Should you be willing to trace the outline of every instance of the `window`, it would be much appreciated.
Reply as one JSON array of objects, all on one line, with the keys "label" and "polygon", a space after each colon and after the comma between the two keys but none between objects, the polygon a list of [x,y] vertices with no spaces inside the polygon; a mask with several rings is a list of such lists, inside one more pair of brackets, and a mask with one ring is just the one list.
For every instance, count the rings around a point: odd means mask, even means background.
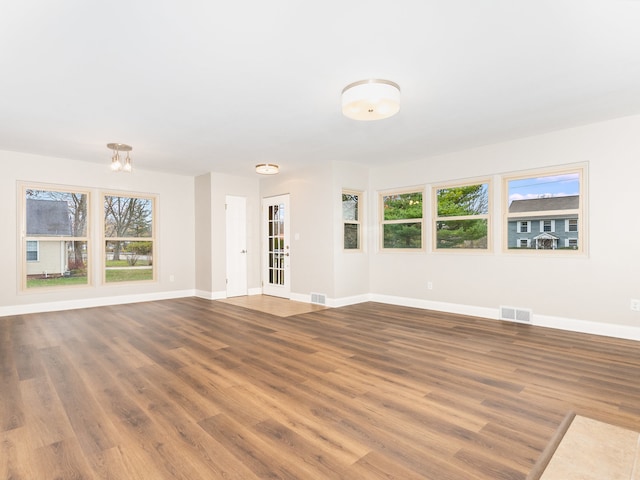
[{"label": "window", "polygon": [[381,221],[382,249],[423,249],[422,241],[423,191],[399,191],[397,192],[385,193],[380,195],[381,210]]},{"label": "window", "polygon": [[28,240],[26,243],[26,262],[37,262],[39,259],[39,241]]},{"label": "window", "polygon": [[578,232],[578,220],[576,219],[568,219],[566,220],[565,221],[565,231],[568,232]]},{"label": "window", "polygon": [[555,220],[544,220],[540,221],[540,231],[543,232],[555,232]]},{"label": "window", "polygon": [[361,246],[361,222],[360,218],[362,193],[354,191],[343,191],[342,196],[343,237],[343,248],[346,250],[360,250]]},{"label": "window", "polygon": [[104,224],[105,272],[104,278],[106,283],[140,281],[149,281],[155,278],[154,270],[155,230],[154,214],[155,208],[155,197],[110,195],[103,196],[104,204]]},{"label": "window", "polygon": [[525,239],[521,238],[519,239],[518,240],[518,247],[521,248],[528,248],[530,245],[530,241],[529,239]]},{"label": "window", "polygon": [[455,249],[469,249],[488,250],[490,244],[489,239],[489,181],[480,183],[449,185],[434,188],[434,219],[435,223],[434,234],[434,250]]},{"label": "window", "polygon": [[22,236],[20,244],[23,253],[18,257],[22,259],[22,288],[28,290],[45,287],[64,287],[89,284],[89,277],[88,273],[89,267],[88,253],[90,244],[88,220],[89,204],[89,193],[66,187],[24,184],[21,190],[22,200]]},{"label": "window", "polygon": [[[569,168],[552,169],[504,177],[506,205],[506,249],[520,250],[525,249],[541,251],[584,251],[584,235],[583,224],[585,199],[584,194],[584,177],[586,173],[586,166],[577,166]],[[524,237],[529,242],[525,248],[523,241]],[[525,230],[524,224],[529,225]]]}]

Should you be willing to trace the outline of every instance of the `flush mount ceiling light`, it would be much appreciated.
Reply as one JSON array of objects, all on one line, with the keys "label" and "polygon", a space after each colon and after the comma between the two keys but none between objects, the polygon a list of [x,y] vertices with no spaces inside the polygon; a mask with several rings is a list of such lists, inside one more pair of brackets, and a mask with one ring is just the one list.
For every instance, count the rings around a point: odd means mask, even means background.
[{"label": "flush mount ceiling light", "polygon": [[256,165],[256,172],[260,174],[267,175],[273,175],[278,173],[279,171],[279,166],[275,164],[263,163],[264,164],[260,164]]},{"label": "flush mount ceiling light", "polygon": [[[119,143],[108,143],[107,147],[112,150],[113,154],[111,160],[111,170],[118,172],[118,171],[131,172],[132,170],[132,166],[130,157],[129,153],[132,149],[132,147],[128,145]],[[121,158],[120,152],[126,152],[125,158]]]},{"label": "flush mount ceiling light", "polygon": [[346,86],[342,92],[342,111],[345,116],[355,120],[366,121],[384,119],[394,115],[400,110],[400,87],[395,83],[389,80],[373,79],[357,81]]}]

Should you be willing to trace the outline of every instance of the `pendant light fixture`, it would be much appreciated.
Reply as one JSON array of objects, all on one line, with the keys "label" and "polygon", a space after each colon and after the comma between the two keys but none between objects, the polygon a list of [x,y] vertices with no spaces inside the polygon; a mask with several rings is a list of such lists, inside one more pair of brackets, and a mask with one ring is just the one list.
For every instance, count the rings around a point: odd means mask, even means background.
[{"label": "pendant light fixture", "polygon": [[[120,143],[110,143],[106,146],[112,150],[113,154],[111,158],[111,167],[112,171],[117,172],[132,172],[132,166],[130,157],[129,153],[132,149],[132,147],[128,145]],[[126,152],[126,156],[123,158],[121,158],[120,152]]]},{"label": "pendant light fixture", "polygon": [[384,119],[394,115],[400,110],[400,87],[392,81],[379,79],[369,79],[355,82],[348,85],[342,90],[342,111],[345,116],[352,119],[362,121],[367,121]]}]

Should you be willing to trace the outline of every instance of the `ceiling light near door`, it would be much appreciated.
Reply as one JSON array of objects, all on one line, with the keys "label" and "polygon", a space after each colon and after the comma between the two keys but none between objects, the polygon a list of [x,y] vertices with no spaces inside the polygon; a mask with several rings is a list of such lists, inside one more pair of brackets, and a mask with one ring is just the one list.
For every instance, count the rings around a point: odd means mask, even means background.
[{"label": "ceiling light near door", "polygon": [[279,171],[279,166],[275,164],[263,163],[265,164],[260,164],[256,165],[256,172],[260,174],[267,175],[273,175],[278,173]]},{"label": "ceiling light near door", "polygon": [[[114,152],[111,159],[111,169],[115,172],[122,171],[130,173],[132,170],[132,166],[130,157],[129,153],[132,149],[132,147],[128,145],[119,143],[110,143],[106,146]],[[126,157],[121,159],[120,152],[126,152]]]},{"label": "ceiling light near door", "polygon": [[400,110],[400,89],[397,84],[389,80],[373,79],[357,81],[346,86],[342,92],[342,111],[345,116],[355,120],[366,121],[384,119],[394,115]]}]

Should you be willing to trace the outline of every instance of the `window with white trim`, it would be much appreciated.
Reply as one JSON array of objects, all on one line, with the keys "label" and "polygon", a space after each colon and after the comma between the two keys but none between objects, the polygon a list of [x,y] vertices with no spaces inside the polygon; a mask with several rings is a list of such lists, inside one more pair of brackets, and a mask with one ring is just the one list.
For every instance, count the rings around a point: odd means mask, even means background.
[{"label": "window with white trim", "polygon": [[490,207],[490,180],[486,180],[475,183],[450,184],[433,187],[434,233],[433,250],[460,249],[488,250],[491,244],[490,239],[489,217]]},{"label": "window with white trim", "polygon": [[28,290],[51,287],[60,288],[89,284],[90,250],[89,206],[90,196],[88,192],[72,187],[23,183],[21,187],[21,217],[22,223],[20,244],[22,265],[21,269],[22,275],[21,289]]},{"label": "window with white trim", "polygon": [[362,231],[361,222],[362,200],[362,192],[356,191],[344,190],[342,193],[342,207],[343,229],[343,246],[344,250],[357,251],[361,249],[361,241]]},{"label": "window with white trim", "polygon": [[518,247],[521,248],[529,248],[530,246],[530,239],[521,238],[519,239],[518,240]]},{"label": "window with white trim", "polygon": [[555,220],[541,220],[540,223],[540,231],[543,232],[555,232]]},{"label": "window with white trim", "polygon": [[380,210],[381,250],[389,249],[418,250],[423,249],[423,190],[399,190],[380,194]]},{"label": "window with white trim", "polygon": [[[503,177],[505,205],[505,248],[519,250],[525,249],[541,251],[557,251],[585,252],[585,233],[584,224],[586,204],[585,178],[587,169],[586,164],[562,168],[547,169],[521,173]],[[523,238],[528,239],[528,246],[524,246]],[[524,224],[528,224],[526,231]]]}]

